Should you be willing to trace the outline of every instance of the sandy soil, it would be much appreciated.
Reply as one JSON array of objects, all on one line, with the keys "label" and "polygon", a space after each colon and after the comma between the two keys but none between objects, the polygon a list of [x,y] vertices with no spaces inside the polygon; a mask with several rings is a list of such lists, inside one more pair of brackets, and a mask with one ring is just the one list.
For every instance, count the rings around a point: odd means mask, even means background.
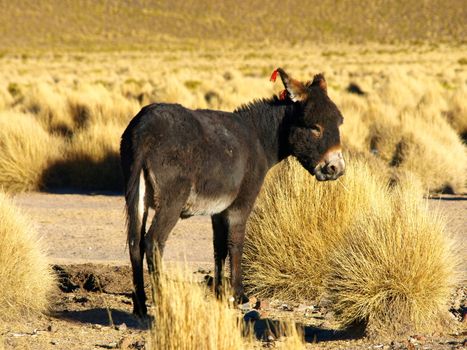
[{"label": "sandy soil", "polygon": [[[42,235],[56,270],[60,277],[61,287],[54,295],[50,314],[18,324],[11,324],[3,334],[7,349],[107,349],[111,348],[140,349],[145,348],[146,325],[141,323],[131,315],[131,301],[128,295],[131,291],[129,261],[124,228],[123,197],[115,195],[96,195],[28,193],[15,196],[15,201],[32,219],[38,231]],[[292,314],[294,318],[309,325],[306,331],[308,339],[331,340],[320,344],[320,348],[339,348],[448,349],[465,347],[466,332],[433,339],[410,339],[401,342],[371,343],[365,340],[351,340],[353,334],[343,334],[326,330],[335,327],[324,309],[307,315],[307,305],[290,305],[284,309],[280,301],[271,301],[269,317],[280,318],[282,314]],[[171,262],[185,262],[202,280],[212,268],[212,235],[209,217],[196,217],[185,220],[180,220],[168,240],[164,260]],[[446,196],[440,199],[429,199],[431,209],[442,211],[448,217],[448,229],[454,236],[460,249],[465,252],[467,233],[467,197]],[[464,252],[462,270],[463,282],[458,286],[456,299],[465,299],[467,275],[467,260]]]}]

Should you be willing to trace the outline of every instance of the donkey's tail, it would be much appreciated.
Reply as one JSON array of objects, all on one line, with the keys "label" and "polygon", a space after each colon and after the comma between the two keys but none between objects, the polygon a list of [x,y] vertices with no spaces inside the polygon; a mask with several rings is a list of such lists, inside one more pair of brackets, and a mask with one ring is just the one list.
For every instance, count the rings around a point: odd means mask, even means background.
[{"label": "donkey's tail", "polygon": [[144,179],[143,174],[144,158],[144,154],[143,150],[137,151],[137,147],[134,143],[133,130],[137,121],[137,117],[132,120],[122,136],[120,147],[121,166],[124,178],[124,189],[126,205],[125,207],[126,211],[127,237],[128,242],[131,248],[135,241],[142,239],[141,235],[142,229],[142,217],[144,209]]}]

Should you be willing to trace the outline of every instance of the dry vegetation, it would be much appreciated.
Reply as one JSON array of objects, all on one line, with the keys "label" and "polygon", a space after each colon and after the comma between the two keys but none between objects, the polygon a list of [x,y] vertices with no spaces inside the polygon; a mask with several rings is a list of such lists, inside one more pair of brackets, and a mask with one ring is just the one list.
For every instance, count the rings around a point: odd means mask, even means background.
[{"label": "dry vegetation", "polygon": [[[291,1],[245,2],[173,1],[169,2],[45,1],[38,3],[0,1],[0,7],[0,63],[0,187],[9,192],[70,188],[81,190],[122,190],[117,146],[124,127],[143,105],[154,102],[177,102],[191,108],[210,108],[231,110],[256,98],[269,97],[283,88],[269,82],[269,74],[279,65],[298,78],[306,80],[321,71],[326,75],[330,95],[346,118],[341,133],[350,164],[346,176],[334,183],[317,183],[292,160],[273,170],[250,221],[245,267],[251,293],[291,300],[309,299],[324,296],[331,300],[336,316],[343,327],[364,321],[370,334],[400,334],[413,331],[432,331],[444,321],[445,304],[454,278],[455,259],[441,217],[427,211],[420,198],[429,192],[465,192],[467,188],[467,91],[465,5],[461,0],[429,1],[397,1],[385,4],[369,0],[295,3]],[[226,306],[205,295],[205,290],[181,280],[164,278],[157,290],[154,312],[157,320],[150,334],[153,349],[238,349],[245,345],[236,315]],[[44,310],[51,279],[40,247],[29,226],[1,194],[0,199],[0,322],[18,316],[24,311]],[[283,348],[302,348],[301,338],[293,333]]]},{"label": "dry vegetation", "polygon": [[12,203],[6,195],[0,192],[0,278],[1,282],[0,297],[0,328],[4,327],[9,321],[18,321],[28,314],[40,312],[46,310],[48,305],[47,298],[53,284],[52,274],[45,255],[43,246],[31,225]]},{"label": "dry vegetation", "polygon": [[398,335],[416,331],[429,332],[440,327],[446,313],[450,292],[454,283],[456,258],[442,220],[438,215],[428,211],[421,199],[422,192],[417,180],[408,174],[390,187],[386,178],[360,160],[349,157],[347,174],[335,183],[318,183],[294,160],[277,167],[268,179],[249,222],[244,261],[248,285],[253,294],[285,300],[303,300],[324,297],[331,300],[331,306],[342,326],[348,326],[362,322],[368,325],[368,333]]},{"label": "dry vegetation", "polygon": [[[295,76],[306,80],[321,70],[326,75],[331,96],[342,110],[345,120],[342,130],[345,148],[367,155],[374,154],[391,177],[409,171],[419,176],[425,190],[432,192],[442,191],[462,193],[466,190],[467,172],[467,152],[461,138],[466,132],[465,82],[467,74],[460,49],[450,46],[384,46],[380,45],[327,47],[305,46],[298,50],[286,44],[272,48],[264,44],[255,49],[223,49],[219,47],[189,51],[180,48],[169,51],[141,53],[38,54],[27,56],[5,55],[0,61],[3,67],[0,82],[0,111],[5,135],[0,143],[0,150],[9,156],[2,159],[0,183],[9,192],[63,187],[90,190],[121,190],[121,180],[118,162],[118,139],[129,120],[143,105],[153,102],[178,102],[188,107],[230,110],[255,98],[268,97],[281,89],[280,83],[272,85],[267,78],[275,66],[282,65]],[[364,94],[351,93],[347,89],[350,83],[358,85]]]},{"label": "dry vegetation", "polygon": [[[153,304],[152,313],[154,320],[150,335],[150,349],[179,350],[193,350],[197,349],[216,350],[231,350],[250,349],[261,347],[261,344],[255,342],[252,329],[243,321],[242,314],[227,302],[227,296],[221,301],[217,300],[209,289],[193,279],[193,274],[173,267],[169,273],[162,273],[162,277],[157,281],[152,280],[153,292]],[[279,326],[278,332],[282,335],[281,342],[276,344],[278,349],[292,349],[297,350],[306,348],[302,337],[292,321],[284,321]]]},{"label": "dry vegetation", "polygon": [[218,301],[203,286],[199,285],[179,270],[169,275],[163,274],[158,283],[152,282],[154,288],[153,295],[158,296],[153,299],[155,321],[151,330],[151,349],[184,350],[198,349],[215,350],[231,350],[244,348],[244,342],[242,338],[242,325],[237,313],[226,304]]}]

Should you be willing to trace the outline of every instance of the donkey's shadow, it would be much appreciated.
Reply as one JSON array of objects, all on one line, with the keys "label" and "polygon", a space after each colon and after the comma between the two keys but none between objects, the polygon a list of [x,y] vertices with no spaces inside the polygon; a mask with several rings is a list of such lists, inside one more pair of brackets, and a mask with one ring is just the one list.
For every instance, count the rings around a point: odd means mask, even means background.
[{"label": "donkey's shadow", "polygon": [[[149,319],[143,320],[136,317],[131,313],[122,310],[101,308],[94,308],[92,309],[77,311],[61,311],[53,314],[54,317],[72,322],[86,324],[105,326],[113,326],[117,327],[124,324],[130,329],[139,330],[148,330],[150,327]],[[328,329],[295,323],[294,325],[299,332],[303,335],[306,342],[319,342],[345,340],[349,340],[362,338],[365,330],[361,327],[355,327],[345,330],[336,330]],[[244,335],[248,337],[250,328],[254,333],[254,336],[259,340],[268,341],[271,337],[276,338],[288,334],[286,324],[278,320],[263,318],[251,323],[251,328],[246,325]]]},{"label": "donkey's shadow", "polygon": [[[343,330],[336,330],[317,327],[294,322],[291,327],[295,327],[300,334],[302,334],[306,342],[319,342],[345,340],[353,340],[363,338],[365,331],[364,325],[359,325]],[[286,336],[291,331],[287,331],[287,326],[283,321],[266,318],[260,319],[251,324],[251,328],[246,328],[246,334],[248,335],[248,329],[253,330],[255,337],[259,340],[268,341],[270,337],[275,338],[282,336]]]},{"label": "donkey's shadow", "polygon": [[77,311],[62,311],[53,313],[52,316],[59,319],[71,321],[69,322],[105,326],[113,326],[117,327],[125,324],[128,328],[138,330],[145,330],[149,329],[149,320],[142,320],[134,316],[132,313],[117,309],[97,308]]}]

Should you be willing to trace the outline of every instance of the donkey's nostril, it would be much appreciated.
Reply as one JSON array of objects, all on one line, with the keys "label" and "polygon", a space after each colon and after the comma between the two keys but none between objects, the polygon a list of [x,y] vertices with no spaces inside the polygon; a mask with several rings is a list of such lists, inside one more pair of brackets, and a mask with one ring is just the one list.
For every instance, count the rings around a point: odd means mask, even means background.
[{"label": "donkey's nostril", "polygon": [[330,175],[334,175],[337,171],[337,167],[334,165],[329,165],[328,168],[328,172]]}]

